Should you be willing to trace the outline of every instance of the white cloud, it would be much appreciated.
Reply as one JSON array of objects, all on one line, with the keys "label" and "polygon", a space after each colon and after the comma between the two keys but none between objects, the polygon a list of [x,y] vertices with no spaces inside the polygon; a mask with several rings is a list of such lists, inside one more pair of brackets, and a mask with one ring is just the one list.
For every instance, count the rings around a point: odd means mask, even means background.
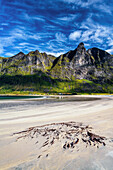
[{"label": "white cloud", "polygon": [[64,36],[66,35],[60,32],[59,32],[55,34],[56,40],[59,41],[63,42],[67,40],[66,36]]},{"label": "white cloud", "polygon": [[77,17],[81,15],[79,14],[68,14],[68,15],[57,18],[61,21],[66,22],[70,22],[71,20],[71,22],[77,18],[79,18]]},{"label": "white cloud", "polygon": [[105,39],[106,41],[106,43],[109,43],[107,44],[112,45],[113,43],[113,41],[109,39],[110,36],[112,40],[113,39],[112,34],[113,30],[112,27],[104,26],[100,25],[100,24],[93,21],[92,18],[92,14],[82,23],[81,24],[80,29],[85,29],[84,33],[83,30],[81,36],[80,41],[84,41],[82,42],[86,41],[86,42],[88,41],[98,43],[104,43]]},{"label": "white cloud", "polygon": [[41,17],[35,16],[37,17],[33,17],[32,19],[41,21],[45,21],[45,19]]},{"label": "white cloud", "polygon": [[70,21],[71,20],[72,22],[73,18],[72,17],[64,16],[66,17],[62,17],[58,18],[59,20],[64,21]]},{"label": "white cloud", "polygon": [[2,26],[6,26],[10,24],[8,23],[1,23]]},{"label": "white cloud", "polygon": [[[82,42],[86,42],[90,41],[99,43],[103,43],[103,38],[109,36],[109,32],[106,27],[104,27],[96,25],[92,26],[94,25],[90,25],[91,27],[88,26],[87,30],[85,31],[76,31],[72,33],[69,35],[69,39],[73,40],[77,40],[79,37],[79,41]],[[95,28],[96,26],[96,30]]]},{"label": "white cloud", "polygon": [[30,16],[26,13],[24,13],[23,16],[26,20],[34,20],[45,21],[45,19],[41,16],[37,15],[39,16]]},{"label": "white cloud", "polygon": [[[49,37],[50,39],[53,34],[52,32],[46,33],[47,32],[43,33],[42,32],[40,33],[36,33],[34,34],[32,30],[28,30],[30,29],[24,26],[16,26],[16,27],[8,32],[7,31],[7,36],[1,36],[0,39],[0,55],[5,55],[3,54],[4,52],[6,57],[7,56],[12,55],[10,51],[10,54],[9,51],[6,55],[5,50],[7,48],[9,48],[9,50],[12,46],[15,52],[18,51],[26,51],[26,50],[28,51],[37,49],[40,50],[40,45],[36,45],[39,43],[36,44],[36,41],[44,40]],[[32,40],[36,40],[34,44],[33,45]],[[22,43],[18,43],[18,39],[20,42]],[[62,34],[62,38],[64,38],[63,36]],[[44,45],[45,47],[45,44]]]},{"label": "white cloud", "polygon": [[95,8],[97,8],[101,11],[105,13],[107,13],[111,15],[112,13],[112,7],[111,7],[106,4],[103,3],[98,5],[97,3],[95,6]]},{"label": "white cloud", "polygon": [[64,53],[62,52],[45,52],[49,55],[52,55],[56,57],[58,57],[62,54]]},{"label": "white cloud", "polygon": [[24,43],[19,43],[19,46],[25,46],[30,44],[28,43],[22,42]]},{"label": "white cloud", "polygon": [[69,35],[69,39],[72,40],[78,40],[76,39],[80,38],[81,34],[81,31],[76,31],[74,32]]},{"label": "white cloud", "polygon": [[90,36],[93,34],[93,30],[88,30],[84,32],[83,32],[81,37],[81,41],[85,42],[86,41],[90,40]]},{"label": "white cloud", "polygon": [[108,42],[109,46],[113,46],[113,37],[111,36],[112,37],[108,37]]},{"label": "white cloud", "polygon": [[19,39],[26,40],[31,39],[36,40],[38,40],[44,37],[39,34],[41,33],[37,33],[35,34],[31,32],[33,31],[29,31],[24,27],[19,27],[17,28],[13,29],[15,30],[10,31],[9,35],[10,35],[11,38],[15,40],[19,38]]},{"label": "white cloud", "polygon": [[[7,36],[8,37],[0,37],[0,52],[1,56],[5,51],[5,47],[6,48],[9,46],[14,46],[15,48],[15,41],[18,39],[23,39],[21,40],[26,39],[27,39],[27,36],[24,32],[24,30],[17,28],[15,28],[15,29],[9,32]],[[6,52],[5,55],[6,57]]]},{"label": "white cloud", "polygon": [[111,49],[106,50],[108,53],[113,54],[113,48]]},{"label": "white cloud", "polygon": [[84,0],[61,0],[68,3],[72,3],[76,5],[80,5],[82,7],[87,7],[93,4],[100,3],[104,2],[102,1],[104,0],[87,0],[85,3]]},{"label": "white cloud", "polygon": [[25,31],[19,28],[15,28],[14,30],[10,31],[9,35],[13,38],[15,39],[16,38],[26,39],[27,37]]},{"label": "white cloud", "polygon": [[94,22],[91,17],[92,17],[92,14],[89,14],[89,17],[81,23],[80,27],[81,29],[85,29],[94,28],[95,26]]},{"label": "white cloud", "polygon": [[3,48],[13,45],[14,41],[15,40],[11,37],[0,37],[0,54],[2,55],[4,53],[5,49]]},{"label": "white cloud", "polygon": [[3,46],[0,42],[0,55],[2,55],[4,51]]},{"label": "white cloud", "polygon": [[101,30],[97,29],[96,31],[93,31],[93,34],[90,38],[90,40],[100,43],[104,42],[103,41],[103,37],[101,35],[100,37]]},{"label": "white cloud", "polygon": [[106,26],[96,25],[95,24],[96,28],[96,31],[94,31],[95,29],[94,27],[93,30],[94,33],[90,38],[95,41],[101,43],[103,43],[104,38],[106,38],[110,37],[112,33],[112,29]]},{"label": "white cloud", "polygon": [[5,56],[9,57],[14,56],[14,53],[7,52],[9,53],[5,53]]}]

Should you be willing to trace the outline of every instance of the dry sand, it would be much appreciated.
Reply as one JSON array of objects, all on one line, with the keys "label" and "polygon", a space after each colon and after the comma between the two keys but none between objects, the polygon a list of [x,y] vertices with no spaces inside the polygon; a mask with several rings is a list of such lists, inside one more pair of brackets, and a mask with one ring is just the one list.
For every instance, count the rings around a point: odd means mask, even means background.
[{"label": "dry sand", "polygon": [[[58,170],[56,169],[63,170],[98,170],[102,169],[113,170],[113,97],[102,97],[102,100],[86,101],[72,101],[50,102],[36,105],[36,100],[34,105],[30,105],[30,102],[26,106],[27,101],[0,101],[0,107],[4,103],[7,107],[1,107],[0,112],[0,170],[9,169],[13,170],[16,169],[20,170],[21,169],[28,169]],[[97,138],[93,140],[90,136],[87,136],[87,131],[97,135]],[[107,139],[98,141],[98,135],[106,138]],[[8,103],[13,103],[13,107],[8,107]],[[25,131],[23,133],[13,134],[21,131]],[[85,140],[89,140],[89,143],[83,141]],[[68,125],[61,123],[63,122],[68,123]],[[34,128],[28,129],[31,127],[36,127]],[[103,141],[106,145],[104,146]],[[77,143],[77,138],[79,140]],[[71,146],[72,141],[73,145]],[[19,105],[15,104],[19,103]],[[89,128],[92,127],[93,129]]]}]

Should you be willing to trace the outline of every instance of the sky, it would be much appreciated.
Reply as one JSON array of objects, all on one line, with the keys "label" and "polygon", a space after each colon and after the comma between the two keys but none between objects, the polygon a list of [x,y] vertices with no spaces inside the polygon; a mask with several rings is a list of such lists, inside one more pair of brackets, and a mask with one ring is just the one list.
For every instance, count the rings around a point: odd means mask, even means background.
[{"label": "sky", "polygon": [[101,49],[105,50],[113,55],[113,0],[0,0],[0,56],[5,57],[9,57],[15,55],[21,51],[26,54],[31,51],[39,50],[41,52],[45,52],[53,55],[58,56],[63,53],[65,53],[76,48],[80,42],[83,42],[87,50],[88,49],[93,47],[97,47]]}]

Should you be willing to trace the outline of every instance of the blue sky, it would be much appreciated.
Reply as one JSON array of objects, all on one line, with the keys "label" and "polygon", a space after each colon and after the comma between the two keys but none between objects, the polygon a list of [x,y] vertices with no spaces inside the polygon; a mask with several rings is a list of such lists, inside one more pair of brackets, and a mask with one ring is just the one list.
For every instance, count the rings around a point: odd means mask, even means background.
[{"label": "blue sky", "polygon": [[0,0],[0,56],[9,57],[14,55],[21,51],[22,51],[26,54],[31,51],[38,50],[41,52],[46,52],[53,55],[58,56],[63,53],[67,52],[67,51],[75,49],[80,42],[84,42],[86,49],[93,47],[97,47],[106,50],[113,55],[113,0],[52,0]]}]

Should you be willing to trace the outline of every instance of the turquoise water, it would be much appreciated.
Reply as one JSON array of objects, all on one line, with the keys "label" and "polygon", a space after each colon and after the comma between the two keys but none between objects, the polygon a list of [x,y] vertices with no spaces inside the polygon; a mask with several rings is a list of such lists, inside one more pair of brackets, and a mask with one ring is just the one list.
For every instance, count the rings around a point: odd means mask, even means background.
[{"label": "turquoise water", "polygon": [[4,100],[13,99],[33,99],[36,98],[34,99],[43,98],[42,96],[2,96],[4,95],[0,96],[0,100]]}]

